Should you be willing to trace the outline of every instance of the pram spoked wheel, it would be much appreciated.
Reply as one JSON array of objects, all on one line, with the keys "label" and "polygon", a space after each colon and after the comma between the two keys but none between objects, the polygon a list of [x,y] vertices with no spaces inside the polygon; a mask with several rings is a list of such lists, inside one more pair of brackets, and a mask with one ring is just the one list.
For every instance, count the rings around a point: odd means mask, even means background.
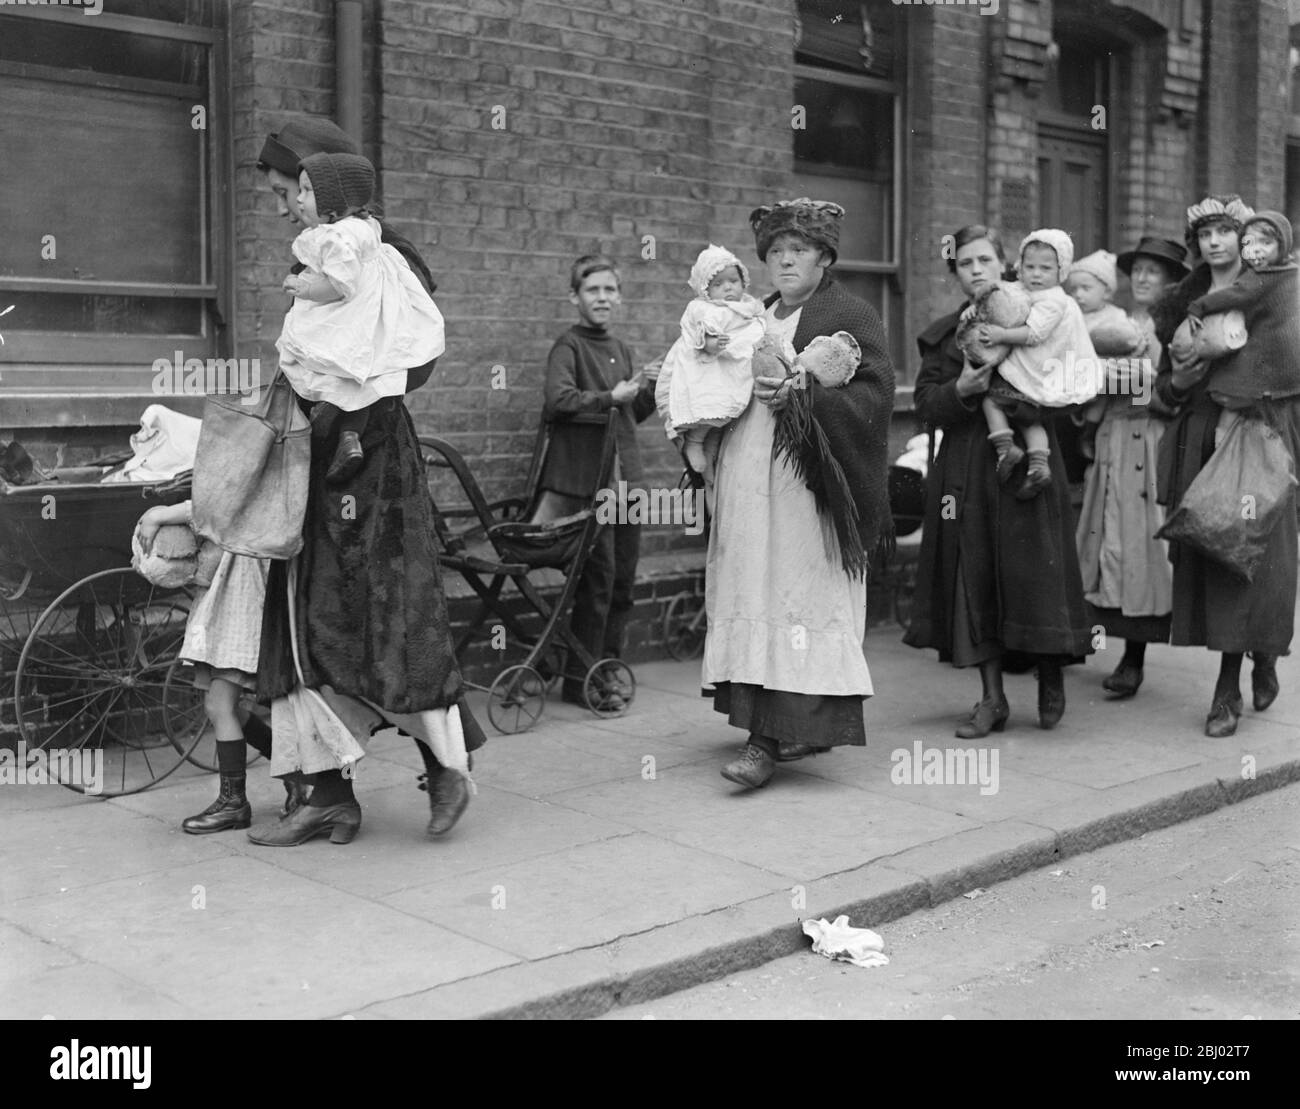
[{"label": "pram spoked wheel", "polygon": [[[597,661],[589,670],[584,681],[584,698],[590,711],[600,717],[612,717],[626,714],[635,698],[636,680],[630,668],[621,660],[609,657]],[[618,703],[613,707],[609,707],[612,700]]]},{"label": "pram spoked wheel", "polygon": [[687,590],[674,596],[667,607],[663,621],[663,637],[666,649],[671,657],[679,661],[685,661],[699,656],[703,650],[707,628],[704,606],[704,598],[699,592]]},{"label": "pram spoked wheel", "polygon": [[[58,595],[35,621],[17,664],[14,691],[15,716],[30,750],[41,750],[69,770],[81,751],[90,752],[102,771],[100,796],[111,797],[137,792],[168,776],[183,763],[188,750],[170,732],[170,720],[186,715],[201,698],[192,687],[168,686],[166,677],[184,633],[187,610],[185,598],[153,588],[128,567],[93,573]],[[59,774],[60,783],[78,792],[88,792],[86,781]]]},{"label": "pram spoked wheel", "polygon": [[501,672],[489,688],[487,709],[490,722],[502,734],[515,734],[526,731],[534,725],[544,711],[547,689],[547,683],[533,666],[515,665]]}]

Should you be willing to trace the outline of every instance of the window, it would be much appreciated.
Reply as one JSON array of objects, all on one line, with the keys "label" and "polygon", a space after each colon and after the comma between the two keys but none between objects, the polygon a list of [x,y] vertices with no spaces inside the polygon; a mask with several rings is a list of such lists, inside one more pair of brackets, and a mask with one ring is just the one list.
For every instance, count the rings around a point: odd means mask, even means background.
[{"label": "window", "polygon": [[[54,389],[76,377],[76,368],[119,366],[114,382],[138,392],[147,388],[153,360],[182,350],[186,358],[218,354],[229,280],[227,193],[226,108],[217,75],[224,70],[224,4],[216,0],[106,0],[102,14],[91,17],[77,7],[0,7],[0,195],[0,305],[16,305],[6,318],[0,361],[26,370],[28,382]],[[5,386],[15,377],[6,365]]]},{"label": "window", "polygon": [[796,53],[794,103],[803,108],[802,127],[794,127],[795,194],[838,203],[846,209],[835,279],[878,309],[884,323],[896,369],[904,368],[902,293],[899,280],[902,142],[901,22],[898,8],[887,0],[848,5],[841,0],[800,0]]}]

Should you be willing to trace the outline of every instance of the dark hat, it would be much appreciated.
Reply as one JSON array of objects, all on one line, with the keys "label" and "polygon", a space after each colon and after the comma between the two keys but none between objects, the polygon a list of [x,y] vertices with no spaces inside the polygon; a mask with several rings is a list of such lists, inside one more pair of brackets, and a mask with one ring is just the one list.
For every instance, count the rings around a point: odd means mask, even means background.
[{"label": "dark hat", "polygon": [[1176,280],[1186,276],[1189,270],[1185,262],[1187,251],[1185,246],[1173,240],[1150,237],[1142,237],[1134,250],[1122,253],[1118,256],[1117,263],[1119,270],[1129,276],[1136,257],[1146,257],[1165,264]]},{"label": "dark hat", "polygon": [[354,210],[367,208],[373,196],[375,181],[375,170],[369,160],[359,155],[343,153],[316,153],[302,160],[298,168],[307,174],[315,194],[317,212],[323,220],[332,215],[340,218]]},{"label": "dark hat", "polygon": [[782,233],[793,233],[801,236],[829,253],[833,264],[836,260],[841,221],[846,211],[839,205],[831,202],[815,201],[805,197],[755,209],[749,218],[756,241],[756,251],[760,261],[764,261],[772,242]]},{"label": "dark hat", "polygon": [[297,177],[299,163],[308,156],[318,153],[335,153],[358,154],[358,145],[350,136],[330,120],[310,116],[299,116],[288,119],[277,133],[270,134],[265,141],[256,166],[260,170],[274,169],[290,177]]}]

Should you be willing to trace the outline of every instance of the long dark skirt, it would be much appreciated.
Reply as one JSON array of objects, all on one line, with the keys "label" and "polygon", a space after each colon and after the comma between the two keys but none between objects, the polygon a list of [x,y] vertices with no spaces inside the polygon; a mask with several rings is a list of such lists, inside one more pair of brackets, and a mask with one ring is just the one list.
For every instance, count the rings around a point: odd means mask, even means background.
[{"label": "long dark skirt", "polygon": [[778,742],[802,742],[817,746],[866,745],[863,711],[864,697],[855,695],[818,695],[766,689],[752,684],[719,681],[712,692],[714,710],[728,716],[728,722],[733,726]]},{"label": "long dark skirt", "polygon": [[997,480],[994,454],[981,421],[948,429],[930,475],[912,619],[903,641],[914,647],[937,649],[941,660],[968,667],[1010,652],[1070,662],[1092,651],[1074,535],[1075,526],[1064,466],[1052,422],[1047,422],[1052,482],[1031,500],[1017,501],[1015,494],[1025,476],[1027,463],[1021,462],[1004,486]]},{"label": "long dark skirt", "polygon": [[[1296,493],[1293,487],[1285,512],[1269,539],[1264,559],[1252,583],[1245,583],[1219,563],[1175,542],[1169,547],[1173,571],[1173,618],[1171,641],[1174,645],[1204,646],[1216,652],[1287,654],[1294,631],[1294,613],[1297,594],[1297,562]],[[1161,498],[1171,512],[1214,451],[1214,432],[1220,408],[1200,389],[1168,428],[1161,456]],[[1249,414],[1262,416],[1279,431],[1294,454],[1300,444],[1300,396],[1261,404]]]},{"label": "long dark skirt", "polygon": [[[393,713],[414,713],[459,704],[464,686],[455,658],[433,532],[431,503],[413,421],[400,398],[387,398],[371,407],[364,437],[365,464],[348,483],[327,485],[325,475],[337,444],[337,426],[325,437],[313,440],[310,484],[296,594],[299,647],[307,687],[328,684],[339,693],[367,700]],[[266,702],[286,694],[296,683],[290,644],[287,597],[287,562],[273,562],[268,580],[258,678],[259,699]],[[466,745],[471,750],[485,742],[482,731],[462,703]]]}]

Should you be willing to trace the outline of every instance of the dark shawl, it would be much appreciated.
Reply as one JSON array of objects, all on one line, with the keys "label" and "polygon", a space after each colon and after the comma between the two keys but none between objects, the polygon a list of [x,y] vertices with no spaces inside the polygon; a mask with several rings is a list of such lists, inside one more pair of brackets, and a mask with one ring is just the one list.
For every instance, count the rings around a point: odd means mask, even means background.
[{"label": "dark shawl", "polygon": [[[844,386],[829,389],[809,377],[805,389],[791,391],[791,400],[778,415],[774,451],[788,460],[814,496],[819,514],[834,531],[843,567],[853,578],[867,575],[874,554],[887,552],[894,534],[888,496],[888,437],[894,397],[894,372],[880,318],[869,304],[839,288],[828,273],[803,307],[792,344],[799,353],[816,337],[845,331],[853,335],[861,350],[861,361],[854,377]],[[774,294],[764,302],[770,306],[780,294]]]}]

